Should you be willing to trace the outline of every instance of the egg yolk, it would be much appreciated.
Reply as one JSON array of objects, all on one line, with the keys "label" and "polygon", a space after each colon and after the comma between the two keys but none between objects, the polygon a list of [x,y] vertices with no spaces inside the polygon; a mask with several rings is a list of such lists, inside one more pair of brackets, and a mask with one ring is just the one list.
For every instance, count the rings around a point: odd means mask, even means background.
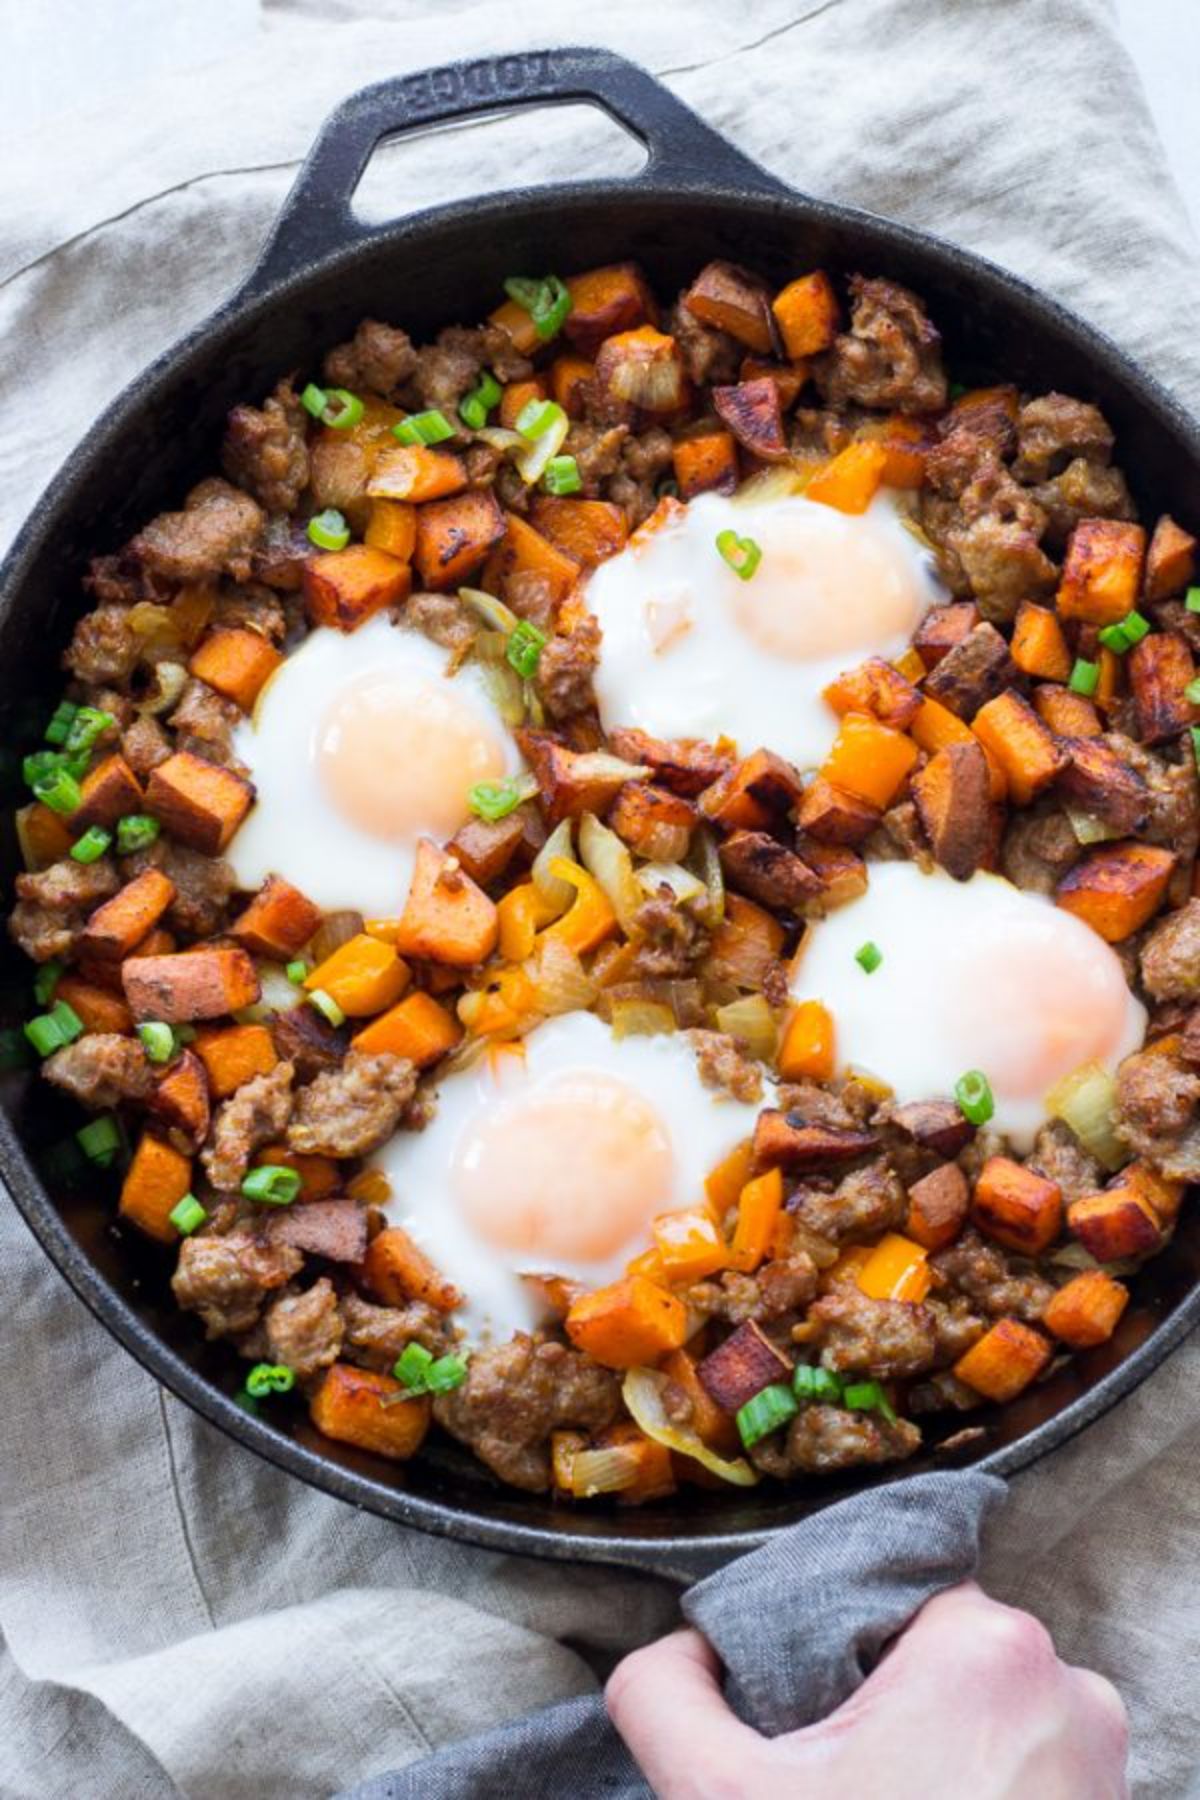
[{"label": "egg yolk", "polygon": [[456,693],[451,683],[396,671],[364,675],[341,689],[323,716],[315,737],[315,758],[322,783],[336,810],[366,833],[384,840],[401,840],[422,833],[451,836],[467,815],[469,789],[477,783],[503,777],[507,763],[500,733]]},{"label": "egg yolk", "polygon": [[770,655],[795,662],[814,660],[907,635],[925,607],[927,596],[918,576],[897,554],[896,546],[864,516],[850,517],[814,503],[798,500],[755,517],[754,532],[764,555],[753,579],[726,578],[729,605],[739,630]]},{"label": "egg yolk", "polygon": [[603,1262],[644,1236],[651,1218],[669,1206],[673,1182],[673,1149],[658,1114],[634,1089],[619,1079],[594,1071],[566,1071],[487,1109],[471,1122],[457,1143],[451,1169],[451,1188],[475,1237],[499,1249],[530,1260],[530,1266]]}]

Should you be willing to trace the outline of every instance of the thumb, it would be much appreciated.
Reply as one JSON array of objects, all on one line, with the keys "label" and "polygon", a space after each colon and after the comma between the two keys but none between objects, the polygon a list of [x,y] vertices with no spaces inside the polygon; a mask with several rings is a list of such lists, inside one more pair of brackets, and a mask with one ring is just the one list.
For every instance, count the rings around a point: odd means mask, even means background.
[{"label": "thumb", "polygon": [[721,1692],[718,1659],[704,1638],[693,1629],[682,1629],[626,1657],[610,1676],[605,1695],[609,1716],[658,1796],[676,1791],[681,1781],[702,1769],[706,1788],[716,1792],[740,1792],[762,1747],[761,1738],[730,1711]]}]

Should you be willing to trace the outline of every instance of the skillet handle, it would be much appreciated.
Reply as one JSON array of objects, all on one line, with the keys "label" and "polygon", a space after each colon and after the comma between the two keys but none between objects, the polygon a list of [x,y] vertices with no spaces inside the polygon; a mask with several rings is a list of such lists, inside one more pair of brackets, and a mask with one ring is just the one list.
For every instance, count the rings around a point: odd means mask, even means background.
[{"label": "skillet handle", "polygon": [[513,54],[450,64],[383,81],[349,96],[325,122],[292,187],[259,260],[241,293],[258,294],[303,272],[329,255],[375,237],[385,228],[363,224],[352,211],[353,194],[374,151],[383,138],[417,127],[541,103],[595,102],[648,148],[648,163],[628,184],[654,183],[701,188],[732,185],[768,194],[784,194],[789,190],[707,125],[643,68],[603,48],[566,48]]}]

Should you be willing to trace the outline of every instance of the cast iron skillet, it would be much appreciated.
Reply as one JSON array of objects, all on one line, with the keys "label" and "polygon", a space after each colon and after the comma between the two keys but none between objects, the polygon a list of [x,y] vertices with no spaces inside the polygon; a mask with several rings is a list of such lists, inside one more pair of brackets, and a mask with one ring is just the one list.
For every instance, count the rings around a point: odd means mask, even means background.
[{"label": "cast iron skillet", "polygon": [[[286,370],[308,370],[366,314],[402,322],[418,342],[445,324],[484,316],[511,272],[565,272],[633,256],[668,295],[713,256],[744,262],[779,282],[812,266],[891,275],[919,291],[945,334],[950,370],[973,377],[994,370],[1038,392],[1054,386],[1099,403],[1118,432],[1122,463],[1147,511],[1168,509],[1192,525],[1200,434],[1176,403],[1108,341],[1032,289],[973,255],[891,222],[795,193],[744,157],[639,68],[605,51],[568,49],[460,63],[381,83],[349,98],[326,122],[250,279],[228,303],[137,379],[77,449],[34,509],[0,575],[0,744],[22,746],[38,733],[59,692],[58,654],[83,604],[78,581],[89,555],[112,548],[216,466],[223,417],[236,400],[257,399]],[[171,1304],[165,1253],[113,1227],[115,1178],[91,1175],[81,1186],[48,1171],[46,1156],[79,1122],[68,1104],[32,1076],[4,1078],[0,1171],[41,1246],[100,1320],[163,1383],[237,1441],[316,1487],[403,1523],[488,1545],[551,1557],[610,1561],[689,1576],[863,1484],[861,1480],[718,1495],[692,1489],[657,1507],[610,1511],[570,1510],[499,1487],[466,1453],[441,1445],[405,1470],[316,1437],[300,1404],[281,1401],[256,1420],[233,1404],[239,1365]],[[350,210],[353,192],[379,140],[411,127],[540,102],[594,101],[646,145],[649,162],[635,179],[551,186],[460,202],[381,227],[365,227]],[[1200,1316],[1200,1227],[1193,1212],[1168,1251],[1141,1275],[1117,1338],[992,1417],[980,1466],[1005,1475],[1045,1455],[1146,1378]],[[0,980],[4,1023],[28,1014],[29,966],[7,947]],[[2,868],[6,895],[19,865],[7,815]],[[909,1474],[943,1462],[932,1449],[898,1472]]]}]

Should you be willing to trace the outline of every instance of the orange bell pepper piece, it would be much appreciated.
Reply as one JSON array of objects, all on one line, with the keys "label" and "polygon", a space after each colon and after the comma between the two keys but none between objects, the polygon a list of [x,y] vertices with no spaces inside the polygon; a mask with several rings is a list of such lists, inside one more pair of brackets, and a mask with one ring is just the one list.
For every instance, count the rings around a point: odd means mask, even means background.
[{"label": "orange bell pepper piece", "polygon": [[917,1304],[926,1297],[932,1284],[932,1276],[928,1266],[926,1249],[899,1233],[887,1233],[875,1247],[857,1275],[858,1287],[871,1298],[899,1300]]}]

